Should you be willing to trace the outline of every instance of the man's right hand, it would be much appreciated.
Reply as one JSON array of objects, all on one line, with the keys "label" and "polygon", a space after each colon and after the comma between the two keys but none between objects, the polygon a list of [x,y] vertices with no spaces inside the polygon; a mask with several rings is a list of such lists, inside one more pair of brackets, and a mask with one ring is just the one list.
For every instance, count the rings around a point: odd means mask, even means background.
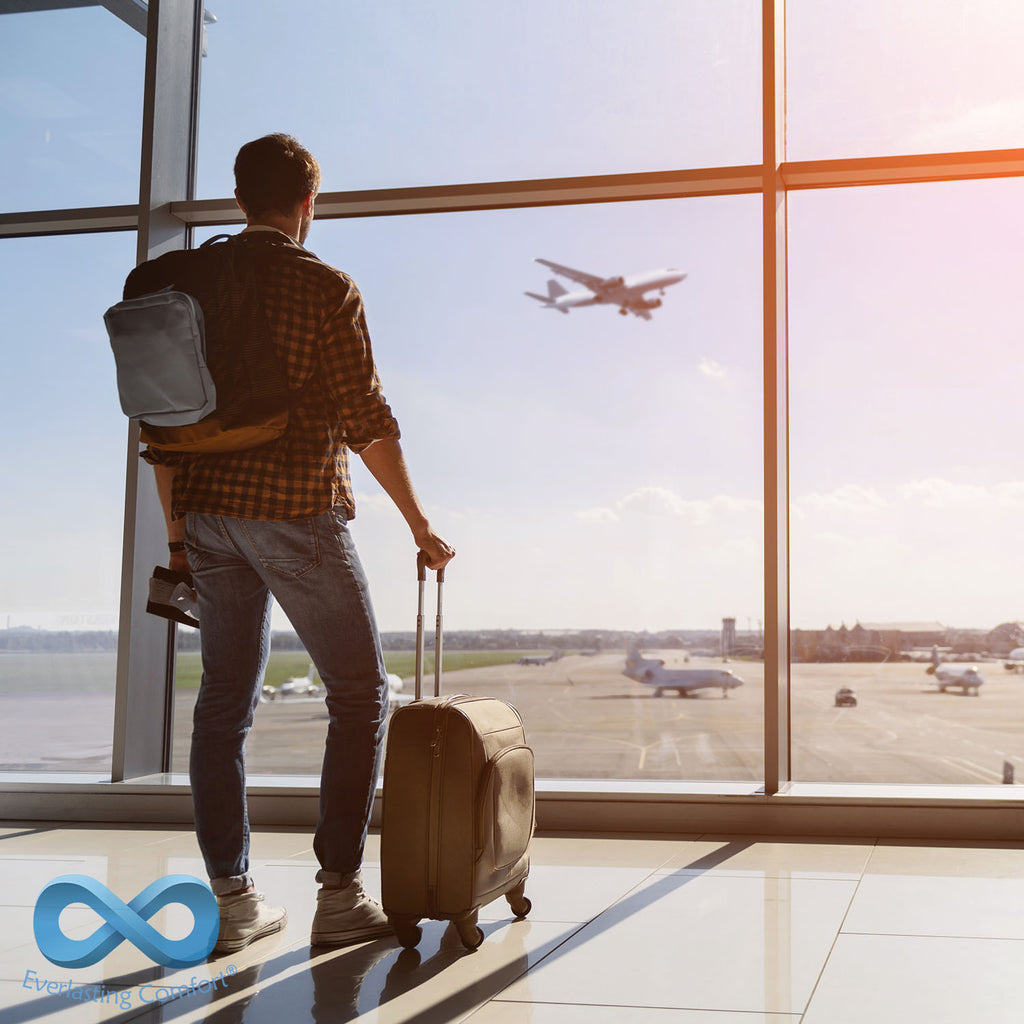
[{"label": "man's right hand", "polygon": [[429,529],[421,535],[415,537],[418,548],[426,555],[426,564],[428,568],[436,570],[444,568],[455,555],[455,550],[443,539]]}]

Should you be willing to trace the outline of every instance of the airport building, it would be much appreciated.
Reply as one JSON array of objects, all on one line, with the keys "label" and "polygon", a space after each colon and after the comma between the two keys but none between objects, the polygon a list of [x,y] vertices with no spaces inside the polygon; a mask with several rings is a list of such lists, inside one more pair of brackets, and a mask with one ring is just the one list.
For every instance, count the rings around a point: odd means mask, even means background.
[{"label": "airport building", "polygon": [[[350,1020],[522,1022],[1021,1020],[1024,903],[1024,689],[1007,656],[1024,641],[1016,540],[1024,504],[1015,450],[1024,253],[1024,90],[1018,69],[1024,10],[999,0],[617,2],[423,5],[260,0],[0,0],[0,278],[4,283],[4,581],[0,589],[0,1020]],[[480,950],[453,949],[443,923],[427,923],[418,954],[383,941],[329,952],[309,948],[323,717],[305,651],[277,650],[247,751],[256,884],[291,914],[286,932],[184,975],[125,943],[93,967],[57,967],[40,952],[32,911],[42,887],[57,875],[90,875],[126,903],[159,876],[201,873],[187,772],[191,715],[201,672],[195,637],[146,612],[149,575],[167,559],[163,517],[135,424],[121,414],[103,316],[137,263],[241,228],[231,168],[240,144],[277,130],[296,135],[325,171],[308,247],[360,284],[380,373],[430,518],[460,551],[447,581],[446,622],[466,638],[444,663],[445,686],[502,697],[521,709],[537,766],[536,828],[526,921],[496,903],[483,912]],[[391,658],[413,625],[408,532],[367,473],[355,465],[356,535]],[[379,889],[380,790],[365,864],[368,889]],[[92,911],[76,907],[63,925],[88,934]]]}]

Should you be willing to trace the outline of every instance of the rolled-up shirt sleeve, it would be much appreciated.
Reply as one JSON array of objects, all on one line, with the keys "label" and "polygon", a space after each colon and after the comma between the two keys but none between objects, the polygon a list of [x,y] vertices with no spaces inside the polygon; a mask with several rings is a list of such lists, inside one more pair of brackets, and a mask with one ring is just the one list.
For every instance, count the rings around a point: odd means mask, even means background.
[{"label": "rolled-up shirt sleeve", "polygon": [[140,456],[143,460],[152,465],[168,465],[175,466],[180,465],[183,461],[183,453],[146,447],[140,451]]},{"label": "rolled-up shirt sleeve", "polygon": [[358,454],[375,441],[400,437],[399,426],[384,395],[374,361],[361,296],[355,284],[350,282],[347,295],[327,318],[320,336],[320,355],[324,386],[347,447]]}]

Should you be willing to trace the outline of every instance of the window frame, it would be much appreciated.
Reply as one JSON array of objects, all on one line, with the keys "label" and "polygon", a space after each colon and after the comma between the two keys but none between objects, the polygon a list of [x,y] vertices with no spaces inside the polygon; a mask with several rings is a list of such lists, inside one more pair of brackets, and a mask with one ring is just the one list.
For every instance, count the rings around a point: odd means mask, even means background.
[{"label": "window frame", "polygon": [[[763,210],[764,559],[765,685],[764,708],[765,778],[762,783],[661,783],[597,780],[539,780],[537,817],[540,828],[595,831],[728,832],[919,837],[967,835],[977,838],[1024,839],[1021,800],[999,786],[818,785],[792,782],[790,770],[787,198],[789,191],[1024,176],[1024,148],[793,162],[785,161],[785,0],[762,0],[763,162],[757,165],[330,193],[318,196],[318,219],[336,219],[759,193]],[[168,774],[174,674],[173,628],[145,615],[147,570],[163,550],[162,518],[149,475],[139,473],[137,429],[129,429],[126,441],[126,505],[112,782],[85,777],[0,775],[0,815],[14,819],[191,821],[191,803],[186,779]],[[194,228],[242,223],[233,199],[194,201],[197,118],[203,26],[202,0],[151,0],[148,11],[146,81],[139,205],[0,214],[0,238],[137,230],[139,261],[189,244]],[[317,818],[317,780],[280,777],[249,785],[253,823],[310,826]]]}]

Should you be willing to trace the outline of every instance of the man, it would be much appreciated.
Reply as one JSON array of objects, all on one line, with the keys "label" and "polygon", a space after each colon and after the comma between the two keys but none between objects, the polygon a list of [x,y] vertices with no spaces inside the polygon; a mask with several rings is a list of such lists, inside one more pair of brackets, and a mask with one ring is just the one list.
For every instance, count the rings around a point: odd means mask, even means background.
[{"label": "man", "polygon": [[346,524],[355,514],[346,451],[354,450],[398,507],[431,568],[442,568],[455,551],[434,532],[413,488],[399,442],[399,428],[381,391],[365,326],[361,296],[352,280],[302,248],[313,218],[320,173],[316,160],[290,136],[273,134],[242,146],[235,163],[236,199],[248,222],[236,244],[254,247],[261,298],[290,391],[298,397],[283,436],[252,450],[215,455],[171,455],[147,449],[168,519],[172,572],[191,574],[196,594],[204,674],[195,710],[190,767],[197,836],[222,916],[216,952],[232,952],[285,926],[285,910],[266,906],[250,878],[243,746],[258,701],[268,655],[271,597],[280,602],[326,685],[329,722],[321,782],[320,816],[314,840],[321,886],[311,937],[313,944],[341,945],[390,933],[384,911],[363,890],[360,867],[377,777],[387,708],[388,684],[366,582]]}]

